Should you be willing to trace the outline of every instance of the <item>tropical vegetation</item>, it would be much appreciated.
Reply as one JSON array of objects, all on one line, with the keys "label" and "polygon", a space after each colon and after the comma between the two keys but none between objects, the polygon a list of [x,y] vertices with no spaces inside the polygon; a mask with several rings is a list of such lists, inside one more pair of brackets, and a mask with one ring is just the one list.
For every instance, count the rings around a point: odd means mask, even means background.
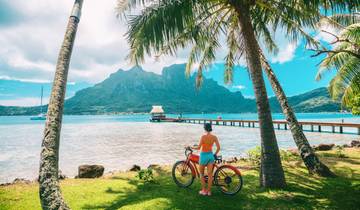
[{"label": "tropical vegetation", "polygon": [[354,13],[352,14],[343,14],[335,15],[322,19],[320,25],[328,25],[334,29],[338,33],[334,33],[324,30],[323,32],[332,36],[333,40],[331,43],[332,49],[320,49],[315,56],[325,53],[326,57],[322,61],[316,79],[320,80],[325,72],[336,69],[336,74],[329,84],[329,91],[332,98],[336,100],[341,99],[342,104],[345,108],[349,108],[355,114],[360,114],[360,108],[359,104],[360,94],[360,13]]}]

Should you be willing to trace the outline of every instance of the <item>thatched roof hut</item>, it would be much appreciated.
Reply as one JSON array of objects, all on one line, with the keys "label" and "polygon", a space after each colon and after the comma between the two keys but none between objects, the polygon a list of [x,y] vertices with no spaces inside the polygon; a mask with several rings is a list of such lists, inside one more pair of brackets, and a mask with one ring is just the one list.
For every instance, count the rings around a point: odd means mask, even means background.
[{"label": "thatched roof hut", "polygon": [[162,106],[152,106],[152,110],[151,110],[150,114],[164,114],[164,110],[163,110]]}]

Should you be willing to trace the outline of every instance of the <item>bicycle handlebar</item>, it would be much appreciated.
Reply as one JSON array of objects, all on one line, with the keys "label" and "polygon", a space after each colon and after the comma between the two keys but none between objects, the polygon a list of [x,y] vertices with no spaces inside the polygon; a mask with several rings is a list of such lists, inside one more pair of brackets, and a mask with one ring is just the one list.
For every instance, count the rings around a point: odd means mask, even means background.
[{"label": "bicycle handlebar", "polygon": [[186,146],[188,147],[185,147],[185,155],[186,157],[191,154],[193,153],[193,151],[190,146]]}]

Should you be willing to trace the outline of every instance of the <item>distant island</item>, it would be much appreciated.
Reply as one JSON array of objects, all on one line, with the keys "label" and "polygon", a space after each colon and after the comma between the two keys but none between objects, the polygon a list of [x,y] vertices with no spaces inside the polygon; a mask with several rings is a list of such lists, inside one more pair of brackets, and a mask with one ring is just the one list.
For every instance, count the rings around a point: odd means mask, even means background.
[{"label": "distant island", "polygon": [[[71,98],[65,101],[64,113],[73,115],[96,114],[121,113],[145,113],[150,111],[152,105],[162,105],[167,113],[237,113],[256,112],[255,100],[243,96],[240,91],[232,92],[211,79],[205,79],[201,88],[197,89],[195,86],[195,77],[186,78],[184,73],[185,71],[185,64],[177,64],[164,68],[161,75],[145,71],[140,67],[134,67],[128,71],[120,70],[112,74],[105,80],[91,87],[80,90]],[[330,97],[326,88],[320,88],[295,96],[289,97],[289,101],[296,112],[339,112],[341,109],[339,102],[334,102]],[[40,107],[26,107],[0,106],[0,115],[33,115],[38,114]],[[270,103],[272,112],[277,113],[282,112],[280,107],[275,97],[270,97]],[[45,111],[47,106],[42,107]]]}]

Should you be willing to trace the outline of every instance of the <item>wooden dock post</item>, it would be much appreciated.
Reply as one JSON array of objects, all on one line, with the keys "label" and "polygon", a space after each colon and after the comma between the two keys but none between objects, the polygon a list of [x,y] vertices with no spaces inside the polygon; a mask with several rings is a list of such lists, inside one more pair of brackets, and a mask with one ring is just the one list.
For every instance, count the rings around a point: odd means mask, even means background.
[{"label": "wooden dock post", "polygon": [[344,127],[340,126],[340,133],[343,133],[343,128]]},{"label": "wooden dock post", "polygon": [[284,129],[287,130],[287,124],[285,122],[284,127]]},{"label": "wooden dock post", "polygon": [[280,130],[280,123],[277,124],[277,129]]},{"label": "wooden dock post", "polygon": [[312,133],[314,130],[314,126],[315,125],[311,124],[311,129]]},{"label": "wooden dock post", "polygon": [[335,133],[335,126],[332,126],[332,133]]},{"label": "wooden dock post", "polygon": [[216,125],[219,125],[219,121],[216,121]]},{"label": "wooden dock post", "polygon": [[255,127],[255,123],[253,121],[252,123],[252,127],[254,128]]},{"label": "wooden dock post", "polygon": [[360,135],[360,126],[358,129],[358,135]]},{"label": "wooden dock post", "polygon": [[248,127],[250,127],[250,122],[248,122]]},{"label": "wooden dock post", "polygon": [[318,132],[321,132],[321,125],[319,125],[318,128]]}]

